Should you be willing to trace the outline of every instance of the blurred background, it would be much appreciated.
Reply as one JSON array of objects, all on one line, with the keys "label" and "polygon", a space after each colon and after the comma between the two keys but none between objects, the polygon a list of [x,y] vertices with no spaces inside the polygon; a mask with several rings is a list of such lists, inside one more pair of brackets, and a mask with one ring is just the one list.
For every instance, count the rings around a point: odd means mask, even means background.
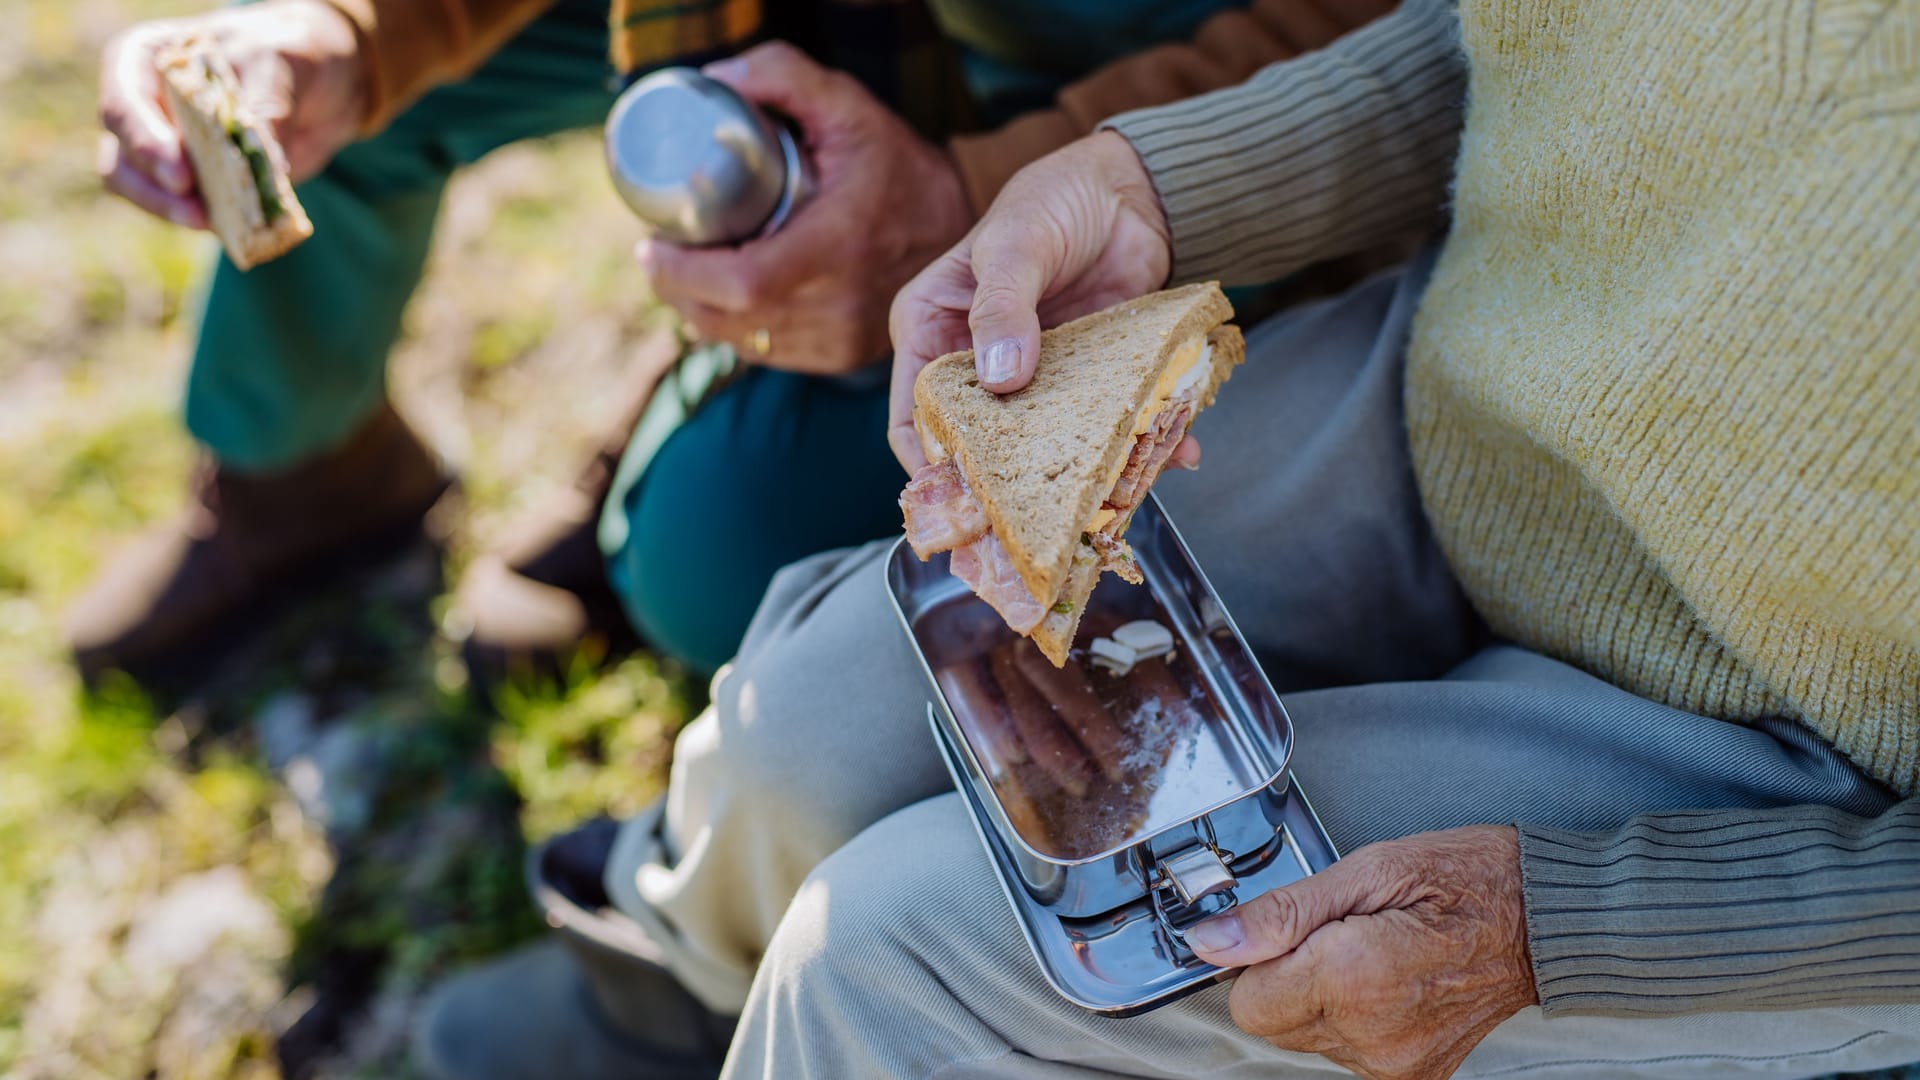
[{"label": "blurred background", "polygon": [[449,192],[431,266],[392,369],[398,406],[461,472],[464,490],[442,507],[443,552],[420,547],[264,624],[186,700],[154,701],[124,682],[84,695],[60,648],[59,615],[115,544],[176,509],[193,454],[177,416],[192,321],[215,244],[104,196],[94,175],[96,63],[106,38],[129,22],[205,8],[205,0],[10,0],[0,51],[0,1075],[23,1078],[406,1077],[406,1030],[422,989],[439,974],[539,931],[520,880],[523,845],[601,810],[634,811],[659,792],[671,738],[705,689],[643,655],[595,678],[582,674],[512,693],[494,710],[471,700],[457,650],[437,633],[448,584],[512,513],[571,481],[615,396],[568,393],[597,379],[626,377],[645,340],[673,330],[628,255],[639,229],[609,188],[595,131],[509,148],[458,177]]}]

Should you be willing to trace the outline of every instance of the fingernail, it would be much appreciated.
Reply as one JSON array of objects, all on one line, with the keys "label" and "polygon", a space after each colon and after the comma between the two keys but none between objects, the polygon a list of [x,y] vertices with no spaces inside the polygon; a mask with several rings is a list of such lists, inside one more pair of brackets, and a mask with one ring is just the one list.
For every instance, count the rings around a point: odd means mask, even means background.
[{"label": "fingernail", "polygon": [[1021,353],[1020,343],[1012,338],[991,343],[980,358],[979,372],[982,382],[998,384],[1012,380],[1017,374]]},{"label": "fingernail", "polygon": [[1198,949],[1215,953],[1229,951],[1241,945],[1245,939],[1239,918],[1232,915],[1222,915],[1201,922],[1186,931],[1186,936],[1190,943]]},{"label": "fingernail", "polygon": [[747,75],[747,66],[745,62],[736,58],[729,58],[712,62],[701,68],[704,74],[724,82],[740,80]]}]

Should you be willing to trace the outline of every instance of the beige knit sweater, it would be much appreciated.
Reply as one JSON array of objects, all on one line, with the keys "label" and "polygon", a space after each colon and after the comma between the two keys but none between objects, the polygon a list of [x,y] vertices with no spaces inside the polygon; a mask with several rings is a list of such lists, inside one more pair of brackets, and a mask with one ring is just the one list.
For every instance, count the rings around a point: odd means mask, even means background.
[{"label": "beige knit sweater", "polygon": [[[1920,5],[1911,0],[1672,0],[1644,5],[1543,0],[1467,0],[1458,17],[1473,83],[1463,129],[1455,109],[1460,72],[1444,5],[1420,3],[1336,51],[1338,63],[1261,76],[1284,100],[1196,103],[1118,122],[1153,167],[1175,229],[1178,277],[1254,281],[1438,214],[1458,138],[1452,231],[1409,347],[1408,414],[1416,467],[1430,515],[1461,582],[1496,631],[1658,701],[1727,720],[1784,714],[1802,719],[1871,774],[1906,794],[1920,793]],[[1218,158],[1192,153],[1203,140],[1224,133],[1233,150]],[[1284,159],[1270,171],[1248,167],[1268,153]]]},{"label": "beige knit sweater", "polygon": [[[1797,719],[1900,794],[1920,795],[1920,0],[1461,0],[1408,0],[1399,12],[1316,56],[1269,68],[1240,88],[1114,120],[1148,165],[1173,227],[1176,280],[1262,281],[1410,228],[1453,222],[1409,343],[1406,404],[1414,463],[1427,510],[1456,575],[1495,631],[1651,699],[1731,722],[1778,714]],[[1920,806],[1913,800],[1873,823],[1815,810],[1633,823],[1614,836],[1578,838],[1522,826],[1530,919],[1541,913],[1530,939],[1547,1006],[1630,1012],[1809,1004],[1887,988],[1835,975],[1870,959],[1919,981]],[[1806,908],[1800,931],[1763,947],[1698,935],[1666,942],[1647,928],[1683,909],[1726,927],[1741,904],[1769,897]],[[1810,927],[1830,932],[1837,959],[1795,966]],[[1905,911],[1903,946],[1869,924]],[[1676,980],[1651,991],[1636,981],[1655,969]]]},{"label": "beige knit sweater", "polygon": [[1655,5],[1475,3],[1461,9],[1474,78],[1455,197],[1455,227],[1417,322],[1408,375],[1409,425],[1424,496],[1457,574],[1495,630],[1582,665],[1632,692],[1698,713],[1730,719],[1796,715],[1866,770],[1906,794],[1920,793],[1920,138],[1920,5],[1837,2],[1790,22],[1807,4],[1679,0]]}]

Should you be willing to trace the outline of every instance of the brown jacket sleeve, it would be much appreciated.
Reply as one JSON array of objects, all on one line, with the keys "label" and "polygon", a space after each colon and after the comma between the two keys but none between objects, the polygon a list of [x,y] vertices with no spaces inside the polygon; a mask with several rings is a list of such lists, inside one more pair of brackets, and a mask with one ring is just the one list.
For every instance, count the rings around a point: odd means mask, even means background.
[{"label": "brown jacket sleeve", "polygon": [[548,7],[555,0],[325,0],[354,22],[366,62],[368,104],[362,134],[376,133],[425,90],[470,71]]},{"label": "brown jacket sleeve", "polygon": [[1109,63],[1062,90],[1053,108],[1024,115],[992,132],[957,137],[948,144],[976,213],[983,213],[1006,181],[1024,165],[1094,130],[1104,120],[1130,110],[1165,104],[1241,83],[1266,65],[1317,49],[1393,10],[1395,0],[1256,0],[1246,9],[1218,13],[1204,22],[1190,42],[1157,46]]}]

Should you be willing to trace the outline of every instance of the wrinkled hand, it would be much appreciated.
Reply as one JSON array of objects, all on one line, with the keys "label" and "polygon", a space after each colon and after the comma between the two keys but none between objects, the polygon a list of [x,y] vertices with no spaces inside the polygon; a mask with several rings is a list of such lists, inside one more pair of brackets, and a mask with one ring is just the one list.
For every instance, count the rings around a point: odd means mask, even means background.
[{"label": "wrinkled hand", "polygon": [[199,197],[179,130],[168,113],[156,60],[162,45],[190,33],[213,40],[224,53],[240,80],[240,96],[255,119],[269,123],[286,154],[291,177],[297,183],[319,172],[339,150],[356,138],[365,115],[366,84],[354,26],[340,11],[318,0],[266,0],[260,3],[184,18],[146,22],[124,31],[109,42],[103,56],[100,90],[101,139],[97,167],[106,187],[156,215],[192,228],[209,228],[206,208]]},{"label": "wrinkled hand", "polygon": [[[1167,280],[1172,262],[1168,224],[1146,169],[1124,137],[1100,131],[1025,167],[1007,184],[985,216],[964,239],[916,277],[894,300],[890,322],[895,353],[888,433],[892,449],[910,474],[926,463],[911,417],[913,383],[921,368],[943,354],[972,346],[981,384],[995,393],[1011,393],[1030,382],[1038,356],[1041,325],[1054,325],[1157,289]],[[1176,459],[1190,467],[1198,458],[1190,439]]]},{"label": "wrinkled hand", "polygon": [[[775,41],[704,69],[748,99],[788,115],[799,125],[804,152],[815,171],[815,192],[781,230],[737,247],[690,249],[658,241],[644,242],[637,253],[657,292],[703,338],[740,344],[744,358],[773,367],[815,374],[840,374],[865,366],[887,353],[887,306],[901,285],[965,232],[973,217],[959,175],[943,150],[924,141],[850,76],[823,68],[791,45]],[[758,356],[749,344],[762,328],[769,332],[771,352]]]},{"label": "wrinkled hand", "polygon": [[1433,1080],[1450,1076],[1476,1044],[1501,1021],[1538,1000],[1526,946],[1517,833],[1510,826],[1474,826],[1369,845],[1299,883],[1263,895],[1189,930],[1187,939],[1202,959],[1224,967],[1246,966],[1231,990],[1232,1017],[1240,1027],[1284,1049],[1318,1053],[1370,1080]]}]

